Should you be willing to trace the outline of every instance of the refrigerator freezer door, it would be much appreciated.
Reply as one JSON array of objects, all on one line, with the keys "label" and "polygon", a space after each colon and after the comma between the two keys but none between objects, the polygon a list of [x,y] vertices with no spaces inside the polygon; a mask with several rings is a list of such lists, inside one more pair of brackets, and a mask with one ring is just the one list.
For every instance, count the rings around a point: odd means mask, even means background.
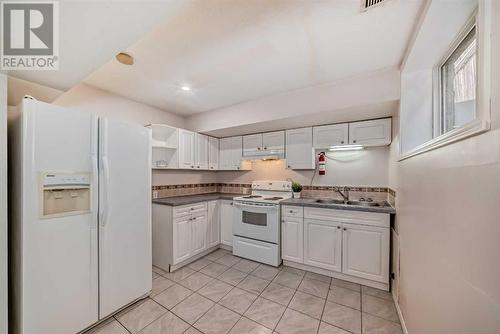
[{"label": "refrigerator freezer door", "polygon": [[[17,199],[21,204],[21,215],[13,222],[14,246],[16,257],[13,266],[13,291],[19,292],[19,296],[14,302],[17,310],[15,327],[19,333],[45,333],[58,334],[77,333],[98,320],[97,198],[97,159],[97,118],[91,114],[73,111],[33,100],[25,99],[22,104],[21,125],[21,144],[15,149],[20,151],[16,164],[22,173],[21,181],[17,183],[22,190]],[[89,176],[91,195],[90,211],[74,215],[41,219],[39,213],[41,202],[40,194],[41,176],[47,173],[81,173]]]},{"label": "refrigerator freezer door", "polygon": [[101,319],[148,293],[152,287],[151,197],[151,130],[141,126],[104,119],[100,119],[99,127],[100,137],[99,141],[100,153],[100,192],[99,237],[100,315]]}]

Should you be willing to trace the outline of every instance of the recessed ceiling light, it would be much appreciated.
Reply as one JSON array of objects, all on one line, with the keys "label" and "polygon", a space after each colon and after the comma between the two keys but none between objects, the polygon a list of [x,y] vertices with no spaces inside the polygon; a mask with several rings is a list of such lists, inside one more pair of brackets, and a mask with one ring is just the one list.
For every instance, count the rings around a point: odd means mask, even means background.
[{"label": "recessed ceiling light", "polygon": [[122,52],[119,52],[115,57],[119,62],[125,65],[133,65],[134,63],[134,58],[130,55],[126,53]]},{"label": "recessed ceiling light", "polygon": [[188,86],[185,85],[180,88],[184,91],[189,91],[192,89]]}]

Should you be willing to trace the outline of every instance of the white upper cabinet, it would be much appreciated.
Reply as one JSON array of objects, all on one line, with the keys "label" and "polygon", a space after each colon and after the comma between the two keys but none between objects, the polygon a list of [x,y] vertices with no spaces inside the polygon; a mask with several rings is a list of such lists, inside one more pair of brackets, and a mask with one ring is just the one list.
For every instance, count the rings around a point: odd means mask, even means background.
[{"label": "white upper cabinet", "polygon": [[273,154],[279,154],[283,153],[284,148],[285,144],[285,131],[278,131],[274,132],[269,132],[243,136],[243,157],[249,157],[258,155]]},{"label": "white upper cabinet", "polygon": [[258,154],[263,148],[263,139],[262,134],[258,133],[260,134],[249,135],[243,136],[243,156],[252,156]]},{"label": "white upper cabinet", "polygon": [[311,127],[296,129],[286,130],[286,154],[287,168],[294,169],[315,169],[315,158],[313,146],[313,131]]},{"label": "white upper cabinet", "polygon": [[171,126],[159,124],[152,124],[148,126],[146,126],[152,130],[152,169],[175,169],[179,168],[178,159],[179,133],[178,135],[179,129]]},{"label": "white upper cabinet", "polygon": [[241,137],[229,137],[227,138],[221,138],[220,141],[219,164],[219,169],[224,170],[237,170],[236,162],[236,158],[238,147],[241,149]]},{"label": "white upper cabinet", "polygon": [[220,138],[219,170],[247,170],[251,169],[251,164],[247,162],[242,162],[242,136],[236,136],[234,137]]},{"label": "white upper cabinet", "polygon": [[184,169],[195,169],[195,133],[184,129],[179,129],[179,168]]},{"label": "white upper cabinet", "polygon": [[200,169],[208,169],[209,159],[209,143],[208,136],[202,134],[196,133],[195,136],[195,168]]},{"label": "white upper cabinet", "polygon": [[152,168],[161,169],[237,170],[251,170],[251,160],[260,159],[272,156],[281,160],[286,156],[288,169],[315,169],[315,149],[327,149],[333,146],[352,145],[375,146],[383,146],[391,144],[391,117],[383,119],[328,125],[254,134],[250,135],[229,137],[220,139],[186,130],[158,124],[148,125],[152,130],[153,137],[152,146]]},{"label": "white upper cabinet", "polygon": [[313,146],[318,149],[325,148],[329,148],[332,146],[346,145],[349,141],[348,133],[349,129],[348,122],[343,124],[336,124],[332,125],[318,126],[313,128]]},{"label": "white upper cabinet", "polygon": [[380,119],[374,120],[349,123],[349,144],[361,145],[368,146],[380,146],[389,145],[391,142],[391,118],[386,118],[384,119]]},{"label": "white upper cabinet", "polygon": [[219,168],[219,138],[209,137],[209,169],[212,170],[218,170]]},{"label": "white upper cabinet", "polygon": [[268,151],[271,153],[284,150],[285,142],[285,131],[277,131],[275,132],[271,132],[263,133],[262,136],[262,148],[264,151]]}]

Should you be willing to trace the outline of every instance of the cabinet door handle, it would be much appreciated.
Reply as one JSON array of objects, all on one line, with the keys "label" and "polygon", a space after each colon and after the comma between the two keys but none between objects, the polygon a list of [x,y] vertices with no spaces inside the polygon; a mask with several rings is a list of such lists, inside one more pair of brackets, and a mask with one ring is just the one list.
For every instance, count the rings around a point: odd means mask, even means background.
[{"label": "cabinet door handle", "polygon": [[343,228],[344,231],[347,231],[347,228]]},{"label": "cabinet door handle", "polygon": [[341,229],[340,225],[339,227],[338,225],[337,229]]},{"label": "cabinet door handle", "polygon": [[341,141],[341,144],[344,144],[344,141]]},{"label": "cabinet door handle", "polygon": [[264,150],[267,150],[267,147],[264,147]]},{"label": "cabinet door handle", "polygon": [[202,168],[199,166],[197,166],[197,168]]},{"label": "cabinet door handle", "polygon": [[356,143],[356,140],[353,140],[353,143]]}]

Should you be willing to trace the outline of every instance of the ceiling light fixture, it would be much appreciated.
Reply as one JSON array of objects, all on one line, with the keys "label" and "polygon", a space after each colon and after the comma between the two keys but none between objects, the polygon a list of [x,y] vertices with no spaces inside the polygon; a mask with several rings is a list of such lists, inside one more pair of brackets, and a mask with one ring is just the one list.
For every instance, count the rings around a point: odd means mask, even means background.
[{"label": "ceiling light fixture", "polygon": [[330,151],[344,151],[357,150],[361,150],[365,148],[361,145],[345,145],[343,146],[331,146],[329,150]]},{"label": "ceiling light fixture", "polygon": [[134,58],[130,55],[126,53],[122,52],[120,52],[114,57],[118,60],[117,61],[125,65],[133,65],[134,63]]},{"label": "ceiling light fixture", "polygon": [[184,91],[189,91],[192,89],[188,86],[185,85],[180,88]]}]

